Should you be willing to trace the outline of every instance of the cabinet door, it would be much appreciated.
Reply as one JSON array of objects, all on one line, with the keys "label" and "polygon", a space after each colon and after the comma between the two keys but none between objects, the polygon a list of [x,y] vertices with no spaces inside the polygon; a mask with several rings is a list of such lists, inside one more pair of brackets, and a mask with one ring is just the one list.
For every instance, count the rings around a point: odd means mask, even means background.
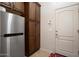
[{"label": "cabinet door", "polygon": [[37,51],[40,47],[40,23],[36,23],[36,41],[35,39],[36,43],[36,49]]},{"label": "cabinet door", "polygon": [[35,20],[35,2],[34,4],[33,2],[29,4],[29,17],[31,20]]},{"label": "cabinet door", "polygon": [[29,54],[32,54],[35,50],[35,37],[33,36],[29,36]]},{"label": "cabinet door", "polygon": [[34,52],[35,50],[35,42],[36,44],[35,39],[35,22],[31,21],[29,21],[29,52],[30,54]]},{"label": "cabinet door", "polygon": [[33,21],[29,21],[29,35],[31,36],[35,36],[35,22]]},{"label": "cabinet door", "polygon": [[1,5],[11,8],[12,8],[11,2],[0,2],[0,6]]},{"label": "cabinet door", "polygon": [[24,12],[24,3],[22,2],[16,2],[12,3],[14,4],[14,10],[21,11],[19,12]]},{"label": "cabinet door", "polygon": [[40,5],[39,7],[36,3],[36,9],[35,7],[36,12],[35,10],[35,15],[36,21],[40,21]]}]

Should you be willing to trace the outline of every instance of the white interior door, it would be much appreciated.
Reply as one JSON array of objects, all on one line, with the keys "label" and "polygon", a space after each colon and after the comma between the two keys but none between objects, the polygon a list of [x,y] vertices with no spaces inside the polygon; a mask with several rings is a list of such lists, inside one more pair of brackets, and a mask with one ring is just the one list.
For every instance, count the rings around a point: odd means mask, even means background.
[{"label": "white interior door", "polygon": [[56,10],[56,53],[57,53],[67,56],[78,56],[78,44],[79,46],[78,41],[78,29],[79,31],[78,24],[78,19],[79,21],[78,16],[78,5],[73,6],[67,7],[60,9]]}]

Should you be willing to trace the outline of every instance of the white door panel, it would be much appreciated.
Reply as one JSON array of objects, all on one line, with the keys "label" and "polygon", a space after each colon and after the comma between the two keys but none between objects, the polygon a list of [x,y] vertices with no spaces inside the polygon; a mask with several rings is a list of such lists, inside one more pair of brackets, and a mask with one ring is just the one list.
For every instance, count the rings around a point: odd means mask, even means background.
[{"label": "white door panel", "polygon": [[63,40],[59,39],[58,41],[57,39],[57,47],[56,45],[57,49],[58,49],[69,52],[73,52],[73,48],[72,50],[73,46],[73,41]]},{"label": "white door panel", "polygon": [[74,14],[73,16],[73,11],[67,10],[63,10],[65,11],[58,12],[57,17],[59,19],[58,22],[58,31],[59,35],[69,36],[73,36],[73,18]]},{"label": "white door panel", "polygon": [[66,51],[60,50],[56,50],[57,53],[60,53],[66,56],[69,56],[74,57],[73,53],[68,52]]},{"label": "white door panel", "polygon": [[62,9],[57,10],[56,13],[56,53],[59,53],[66,56],[78,56],[78,28],[79,30],[78,25],[78,5],[74,5],[76,6],[67,7]]},{"label": "white door panel", "polygon": [[71,37],[69,37],[61,36],[57,35],[60,37],[57,38],[64,40],[71,40],[69,41],[74,40],[74,37],[69,36]]}]

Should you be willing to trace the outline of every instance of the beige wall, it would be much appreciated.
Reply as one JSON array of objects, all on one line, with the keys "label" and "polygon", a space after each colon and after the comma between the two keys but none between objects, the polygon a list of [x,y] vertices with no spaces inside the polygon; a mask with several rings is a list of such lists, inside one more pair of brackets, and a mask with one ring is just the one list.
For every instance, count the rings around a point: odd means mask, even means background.
[{"label": "beige wall", "polygon": [[[59,8],[71,5],[76,4],[78,3],[59,3],[61,2],[57,3],[51,2],[53,3],[49,2],[48,3],[46,2],[42,2],[40,3],[41,5],[41,49],[47,50],[51,52],[51,51],[54,52],[55,52],[55,10]],[[49,23],[50,20],[51,22],[51,24],[47,24]]]}]

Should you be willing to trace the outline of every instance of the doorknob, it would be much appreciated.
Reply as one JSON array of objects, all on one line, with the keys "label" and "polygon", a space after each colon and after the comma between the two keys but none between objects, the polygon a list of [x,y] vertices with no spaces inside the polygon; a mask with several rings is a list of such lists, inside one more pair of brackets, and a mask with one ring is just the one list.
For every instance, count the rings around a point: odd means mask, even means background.
[{"label": "doorknob", "polygon": [[79,33],[79,30],[76,31]]},{"label": "doorknob", "polygon": [[56,34],[56,38],[58,38],[58,34]]},{"label": "doorknob", "polygon": [[58,32],[57,29],[56,32]]},{"label": "doorknob", "polygon": [[57,33],[56,36],[58,35]]}]

